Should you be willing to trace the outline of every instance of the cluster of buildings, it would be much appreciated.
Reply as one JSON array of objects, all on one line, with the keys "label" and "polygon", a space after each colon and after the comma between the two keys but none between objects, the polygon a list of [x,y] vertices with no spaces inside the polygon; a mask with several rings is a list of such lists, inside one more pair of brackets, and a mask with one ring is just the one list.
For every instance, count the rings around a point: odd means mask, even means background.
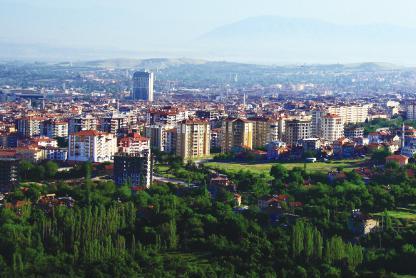
[{"label": "cluster of buildings", "polygon": [[338,100],[315,101],[296,98],[285,99],[254,97],[247,99],[245,90],[243,97],[224,100],[229,91],[221,93],[221,97],[202,100],[203,89],[182,90],[180,95],[187,98],[178,102],[168,98],[168,94],[155,96],[154,86],[155,78],[153,73],[143,71],[132,74],[130,96],[115,98],[100,95],[73,97],[59,101],[42,98],[42,104],[33,108],[32,100],[20,99],[5,102],[0,109],[0,170],[10,174],[1,176],[2,184],[18,181],[14,169],[18,161],[23,159],[32,161],[53,160],[66,164],[90,161],[94,163],[114,162],[114,180],[119,185],[126,184],[149,187],[152,181],[153,160],[152,151],[169,153],[180,157],[185,161],[203,159],[214,153],[237,153],[251,152],[269,160],[278,160],[283,157],[296,158],[307,152],[321,152],[339,157],[351,157],[362,154],[364,149],[387,147],[393,152],[399,151],[410,158],[416,153],[416,134],[409,127],[402,131],[382,130],[364,136],[364,129],[359,125],[373,118],[390,117],[402,112],[410,119],[416,119],[416,104],[410,102],[403,105],[396,101],[390,101],[385,105],[375,105],[368,101],[360,100],[353,102]]}]

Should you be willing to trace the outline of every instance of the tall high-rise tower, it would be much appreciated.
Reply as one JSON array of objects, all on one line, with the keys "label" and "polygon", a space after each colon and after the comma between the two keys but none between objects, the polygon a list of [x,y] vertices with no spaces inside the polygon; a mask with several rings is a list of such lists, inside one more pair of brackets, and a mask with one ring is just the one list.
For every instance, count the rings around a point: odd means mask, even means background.
[{"label": "tall high-rise tower", "polygon": [[133,76],[133,81],[132,98],[135,100],[153,101],[153,92],[154,78],[154,74],[151,72],[144,71],[142,72],[135,72]]}]

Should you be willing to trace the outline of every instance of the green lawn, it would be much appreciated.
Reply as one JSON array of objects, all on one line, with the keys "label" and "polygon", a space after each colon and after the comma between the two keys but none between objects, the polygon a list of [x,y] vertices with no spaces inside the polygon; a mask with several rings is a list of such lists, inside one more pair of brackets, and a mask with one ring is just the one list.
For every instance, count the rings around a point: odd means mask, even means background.
[{"label": "green lawn", "polygon": [[[403,209],[399,210],[387,211],[387,212],[390,217],[399,219],[406,220],[416,221],[416,212],[415,214],[412,210],[408,210]],[[378,212],[380,213],[376,213],[373,215],[379,216],[383,216],[384,214],[384,212]]]},{"label": "green lawn", "polygon": [[[277,163],[245,163],[223,162],[209,162],[204,164],[207,167],[215,170],[219,170],[231,172],[237,172],[241,170],[247,170],[252,171],[258,173],[264,173],[268,174],[272,165]],[[343,168],[345,172],[346,171],[350,171],[354,169],[359,167],[359,164],[365,161],[361,159],[359,160],[345,160],[326,162],[306,163],[306,167],[307,171],[316,172],[322,172],[326,173],[335,170],[339,167]],[[293,169],[294,167],[298,167],[303,168],[305,163],[280,163],[283,165],[289,170]]]},{"label": "green lawn", "polygon": [[157,174],[164,177],[169,178],[175,178],[175,176],[171,173],[169,171],[169,166],[165,165],[158,164],[157,166],[158,168],[158,172]]}]

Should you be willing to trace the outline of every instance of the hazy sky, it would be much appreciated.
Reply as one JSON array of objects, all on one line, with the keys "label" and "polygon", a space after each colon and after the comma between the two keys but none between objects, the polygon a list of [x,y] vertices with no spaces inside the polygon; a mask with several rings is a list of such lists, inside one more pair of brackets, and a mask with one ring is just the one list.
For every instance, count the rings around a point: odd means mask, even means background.
[{"label": "hazy sky", "polygon": [[[90,51],[84,57],[114,57],[124,55],[130,57],[179,57],[183,56],[196,58],[235,59],[227,54],[217,53],[201,56],[199,48],[191,45],[198,37],[218,27],[251,17],[266,15],[315,19],[343,25],[354,25],[382,23],[416,28],[416,0],[410,0],[149,0],[145,1],[141,0],[0,0],[0,56],[11,58],[32,57],[50,58],[53,54],[44,48],[36,48],[37,45],[55,47],[56,59],[61,59],[72,55],[74,59],[79,53],[70,52],[66,53],[63,49],[73,49],[70,51]],[[336,61],[373,59],[408,63],[409,55],[415,51],[390,50],[384,44],[383,52],[373,58],[371,49],[369,52],[362,51],[355,57],[348,54],[336,56]],[[293,61],[293,57],[282,54],[276,59]],[[17,44],[36,44],[21,50],[14,45]],[[387,57],[391,54],[402,53],[402,57],[396,59]],[[311,57],[309,48],[305,48],[306,56]],[[327,55],[319,56],[318,61],[324,61]],[[259,54],[252,51],[248,54]],[[245,59],[247,55],[241,54]],[[205,46],[210,49],[210,45]]]},{"label": "hazy sky", "polygon": [[37,43],[61,47],[79,47],[108,48],[130,50],[156,48],[165,49],[193,39],[217,27],[253,16],[272,15],[291,17],[312,18],[342,24],[386,23],[405,26],[416,27],[416,1],[412,0],[146,0],[0,0],[0,42]]}]

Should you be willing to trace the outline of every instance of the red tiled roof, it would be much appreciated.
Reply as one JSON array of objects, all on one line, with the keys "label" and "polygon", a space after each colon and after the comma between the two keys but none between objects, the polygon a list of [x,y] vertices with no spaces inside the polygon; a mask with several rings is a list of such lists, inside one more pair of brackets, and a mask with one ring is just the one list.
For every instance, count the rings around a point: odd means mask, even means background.
[{"label": "red tiled roof", "polygon": [[407,157],[403,155],[391,155],[386,157],[386,161],[395,161],[404,163],[404,162],[408,161],[408,157]]},{"label": "red tiled roof", "polygon": [[108,133],[103,132],[95,130],[82,130],[84,131],[80,131],[72,134],[70,135],[81,136],[93,136],[108,135]]}]

